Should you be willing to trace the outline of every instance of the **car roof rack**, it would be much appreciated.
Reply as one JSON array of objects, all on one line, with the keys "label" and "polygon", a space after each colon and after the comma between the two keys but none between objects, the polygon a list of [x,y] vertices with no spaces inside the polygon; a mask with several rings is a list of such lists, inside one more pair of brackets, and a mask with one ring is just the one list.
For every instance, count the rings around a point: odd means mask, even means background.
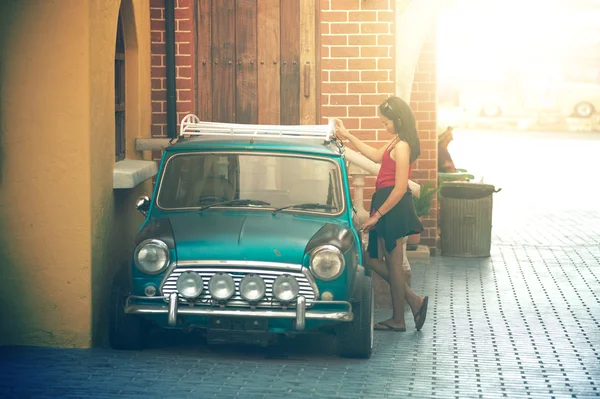
[{"label": "car roof rack", "polygon": [[333,119],[326,125],[278,125],[256,124],[243,124],[200,121],[196,115],[192,114],[188,114],[182,119],[180,129],[180,136],[218,136],[241,137],[253,137],[302,140],[321,140],[327,143],[335,140],[335,125]]}]

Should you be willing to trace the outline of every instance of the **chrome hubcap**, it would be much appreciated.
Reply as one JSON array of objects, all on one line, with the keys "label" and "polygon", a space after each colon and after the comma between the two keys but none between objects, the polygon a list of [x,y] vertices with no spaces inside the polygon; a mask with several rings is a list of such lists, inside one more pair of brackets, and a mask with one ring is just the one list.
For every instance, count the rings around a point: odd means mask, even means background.
[{"label": "chrome hubcap", "polygon": [[484,115],[489,116],[495,116],[499,114],[499,107],[495,105],[486,105],[483,109],[483,111]]},{"label": "chrome hubcap", "polygon": [[592,113],[592,109],[591,105],[586,103],[587,104],[581,104],[577,106],[576,111],[577,115],[581,117],[587,117],[591,115]]}]

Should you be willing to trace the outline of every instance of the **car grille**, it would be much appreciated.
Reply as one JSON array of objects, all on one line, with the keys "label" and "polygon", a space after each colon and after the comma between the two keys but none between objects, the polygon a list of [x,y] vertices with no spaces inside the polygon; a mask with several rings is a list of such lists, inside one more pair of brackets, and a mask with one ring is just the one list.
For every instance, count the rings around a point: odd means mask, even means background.
[{"label": "car grille", "polygon": [[[161,290],[163,295],[167,296],[172,293],[177,292],[176,283],[179,276],[184,272],[189,271],[193,271],[199,274],[202,278],[204,285],[202,294],[191,302],[197,305],[213,305],[213,300],[208,290],[209,279],[216,273],[227,273],[231,275],[235,283],[236,291],[234,295],[227,301],[226,306],[250,307],[250,304],[243,299],[239,293],[239,286],[243,277],[248,274],[256,274],[263,278],[266,288],[266,293],[262,300],[255,305],[257,307],[281,307],[281,305],[272,293],[272,287],[275,280],[279,275],[286,274],[295,277],[299,285],[299,295],[304,296],[307,301],[307,307],[311,306],[311,301],[315,300],[315,292],[311,284],[305,275],[301,272],[286,270],[279,270],[271,268],[266,269],[229,266],[188,265],[182,266],[177,265],[170,273],[164,282]],[[180,300],[186,301],[188,300],[180,296]],[[294,307],[296,304],[289,304],[288,307]]]}]

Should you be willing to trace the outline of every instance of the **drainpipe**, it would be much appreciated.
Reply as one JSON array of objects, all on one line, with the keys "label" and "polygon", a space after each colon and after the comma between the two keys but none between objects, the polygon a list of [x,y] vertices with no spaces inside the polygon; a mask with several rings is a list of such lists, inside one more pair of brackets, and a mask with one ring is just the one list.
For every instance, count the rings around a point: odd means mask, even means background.
[{"label": "drainpipe", "polygon": [[175,47],[175,0],[165,0],[165,20],[166,64],[166,88],[167,96],[166,100],[167,126],[167,136],[172,139],[177,137],[176,90],[176,70]]}]

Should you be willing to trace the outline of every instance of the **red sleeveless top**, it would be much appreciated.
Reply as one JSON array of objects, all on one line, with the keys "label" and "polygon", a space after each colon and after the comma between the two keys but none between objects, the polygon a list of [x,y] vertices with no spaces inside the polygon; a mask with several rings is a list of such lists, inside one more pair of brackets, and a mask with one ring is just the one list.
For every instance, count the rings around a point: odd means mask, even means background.
[{"label": "red sleeveless top", "polygon": [[[392,148],[387,148],[384,152],[382,159],[381,165],[376,181],[375,185],[377,190],[387,187],[394,186],[395,182],[396,162],[392,159],[390,155]],[[412,163],[409,167],[408,179],[410,179],[412,174]]]}]

